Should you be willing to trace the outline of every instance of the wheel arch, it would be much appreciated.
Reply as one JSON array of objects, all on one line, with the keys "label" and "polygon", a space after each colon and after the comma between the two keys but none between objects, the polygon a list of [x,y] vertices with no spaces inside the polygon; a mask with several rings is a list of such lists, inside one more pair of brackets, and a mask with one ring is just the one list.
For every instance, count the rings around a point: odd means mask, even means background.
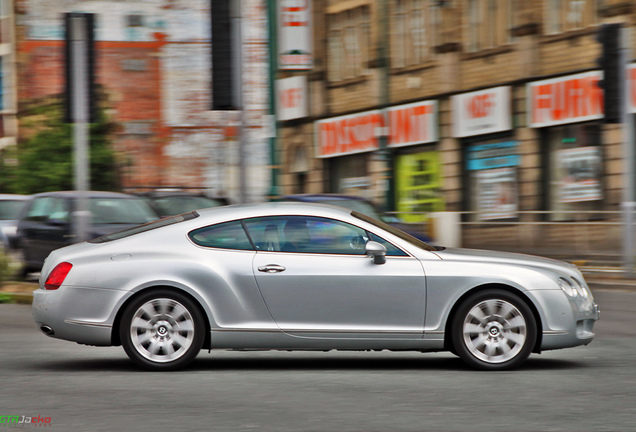
[{"label": "wheel arch", "polygon": [[158,284],[156,285],[146,287],[136,292],[125,301],[119,308],[113,322],[112,332],[111,337],[112,345],[117,346],[121,345],[120,332],[120,328],[123,314],[129,304],[136,300],[140,296],[152,291],[161,290],[168,290],[188,297],[196,306],[204,318],[205,330],[205,336],[202,348],[206,349],[210,349],[211,345],[211,334],[210,317],[201,303],[198,299],[186,290],[174,286]]},{"label": "wheel arch", "polygon": [[542,330],[543,326],[540,314],[534,302],[522,291],[512,286],[500,283],[490,283],[481,285],[467,291],[455,302],[446,320],[444,335],[444,348],[454,353],[451,328],[458,309],[465,301],[469,297],[477,293],[493,289],[497,289],[506,291],[517,296],[529,307],[533,314],[537,328],[537,339],[533,348],[532,352],[539,353],[542,342],[542,338],[543,334]]}]

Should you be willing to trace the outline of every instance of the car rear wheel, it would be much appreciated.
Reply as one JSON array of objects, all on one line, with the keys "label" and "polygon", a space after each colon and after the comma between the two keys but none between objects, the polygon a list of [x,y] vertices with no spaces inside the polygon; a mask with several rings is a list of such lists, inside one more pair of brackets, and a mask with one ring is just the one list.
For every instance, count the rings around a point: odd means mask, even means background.
[{"label": "car rear wheel", "polygon": [[184,295],[167,290],[160,290],[144,294],[130,303],[123,313],[120,329],[120,336],[123,348],[132,361],[146,369],[153,370],[173,370],[181,368],[188,364],[196,357],[202,346],[205,336],[205,327],[202,314],[196,304],[189,298]]},{"label": "car rear wheel", "polygon": [[516,367],[525,361],[531,353],[535,344],[537,336],[536,320],[528,305],[516,295],[506,291],[493,289],[477,293],[464,301],[454,316],[452,328],[452,335],[454,350],[469,366],[484,370],[504,370]]}]

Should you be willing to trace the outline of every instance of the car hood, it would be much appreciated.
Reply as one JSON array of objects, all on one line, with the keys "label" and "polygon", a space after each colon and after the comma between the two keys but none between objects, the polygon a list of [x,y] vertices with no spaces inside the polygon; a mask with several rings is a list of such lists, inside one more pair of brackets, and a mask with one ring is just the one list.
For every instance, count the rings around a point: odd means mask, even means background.
[{"label": "car hood", "polygon": [[576,265],[553,259],[516,253],[483,250],[447,248],[443,250],[435,252],[442,260],[465,262],[478,262],[500,264],[515,265],[549,270],[560,273],[565,273],[572,276],[581,275]]}]

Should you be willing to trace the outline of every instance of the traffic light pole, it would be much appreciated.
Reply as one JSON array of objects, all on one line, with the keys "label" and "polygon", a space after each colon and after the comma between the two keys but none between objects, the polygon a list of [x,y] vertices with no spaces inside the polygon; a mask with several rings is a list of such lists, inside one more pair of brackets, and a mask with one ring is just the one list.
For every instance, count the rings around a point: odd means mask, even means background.
[{"label": "traffic light pole", "polygon": [[631,54],[631,45],[630,40],[631,32],[629,27],[626,26],[621,29],[621,47],[620,51],[621,55],[620,82],[623,83],[622,92],[622,113],[624,141],[623,144],[624,164],[625,162],[624,173],[625,178],[624,185],[624,191],[622,207],[623,219],[623,269],[631,279],[634,275],[634,216],[636,208],[635,180],[635,166],[636,160],[634,123],[633,116],[629,111],[629,106],[627,70]]},{"label": "traffic light pole", "polygon": [[76,221],[74,234],[76,243],[87,240],[91,216],[88,205],[88,200],[84,193],[89,189],[89,168],[88,145],[89,137],[88,132],[89,110],[87,52],[88,37],[87,18],[80,14],[70,16],[69,23],[70,39],[72,54],[71,69],[74,82],[73,91],[71,96],[75,162],[74,160],[75,190],[80,192],[73,215]]}]

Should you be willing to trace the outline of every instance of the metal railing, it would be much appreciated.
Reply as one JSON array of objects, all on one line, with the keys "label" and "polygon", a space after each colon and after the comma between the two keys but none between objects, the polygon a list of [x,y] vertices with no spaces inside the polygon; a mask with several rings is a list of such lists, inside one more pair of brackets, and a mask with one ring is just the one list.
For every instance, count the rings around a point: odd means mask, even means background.
[{"label": "metal railing", "polygon": [[[480,219],[480,214],[476,212],[444,212],[457,223],[444,224],[446,230],[449,226],[459,230],[458,237],[462,247],[498,250],[551,256],[563,259],[588,261],[603,265],[620,266],[622,257],[623,229],[622,213],[618,211],[519,211],[515,218],[501,219]],[[439,235],[433,214],[418,212],[393,212],[389,213],[402,219],[426,218],[426,222],[407,223],[411,229],[428,234],[435,244]]]}]

